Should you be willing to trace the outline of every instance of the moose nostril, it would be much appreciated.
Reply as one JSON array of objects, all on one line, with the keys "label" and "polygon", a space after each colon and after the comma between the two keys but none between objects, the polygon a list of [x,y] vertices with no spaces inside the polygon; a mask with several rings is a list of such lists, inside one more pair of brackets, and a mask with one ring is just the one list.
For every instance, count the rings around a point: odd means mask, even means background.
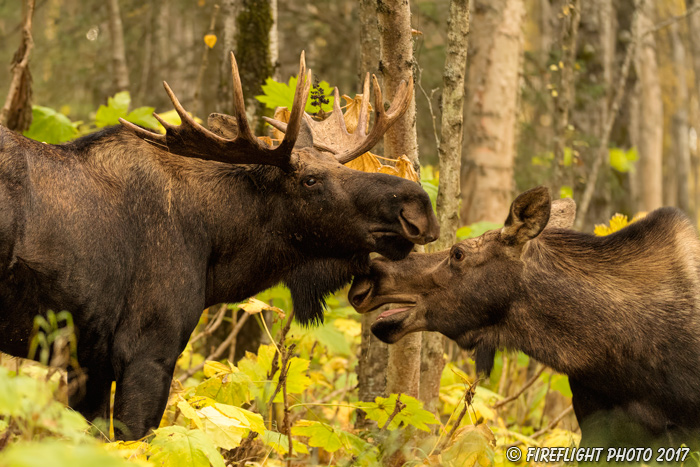
[{"label": "moose nostril", "polygon": [[369,295],[372,290],[372,284],[367,280],[361,280],[355,282],[352,286],[348,294],[350,303],[356,308],[360,308]]},{"label": "moose nostril", "polygon": [[411,237],[418,237],[421,233],[421,229],[417,226],[409,219],[405,216],[405,210],[402,210],[400,214],[401,222],[406,234],[407,234]]}]

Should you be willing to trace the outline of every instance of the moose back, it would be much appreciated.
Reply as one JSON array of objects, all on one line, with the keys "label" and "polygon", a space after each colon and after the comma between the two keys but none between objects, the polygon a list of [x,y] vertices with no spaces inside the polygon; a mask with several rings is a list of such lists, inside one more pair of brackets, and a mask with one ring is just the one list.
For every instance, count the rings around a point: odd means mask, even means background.
[{"label": "moose back", "polygon": [[522,193],[513,203],[504,227],[452,245],[452,249],[432,254],[412,254],[397,263],[379,259],[372,262],[370,274],[356,279],[350,293],[350,301],[360,313],[368,312],[387,302],[401,305],[379,315],[371,330],[383,341],[394,343],[407,333],[425,330],[441,332],[464,348],[477,350],[477,369],[490,372],[496,348],[520,350],[569,377],[575,413],[582,429],[582,445],[642,445],[642,440],[664,440],[664,444],[697,441],[700,430],[700,242],[693,224],[678,210],[664,207],[612,235],[599,237],[562,228],[572,226],[576,207],[572,200],[551,202],[548,190],[542,187]]},{"label": "moose back", "polygon": [[[407,255],[415,243],[425,244],[440,234],[427,194],[415,183],[392,176],[355,171],[340,164],[365,153],[404,112],[412,97],[412,83],[401,86],[387,112],[375,79],[375,123],[368,135],[362,126],[350,136],[343,125],[335,130],[346,137],[328,141],[315,135],[303,110],[312,76],[306,73],[303,55],[291,117],[283,141],[274,148],[254,137],[247,122],[236,64],[232,54],[235,116],[211,115],[209,131],[195,122],[165,86],[183,122],[178,127],[164,123],[165,136],[125,123],[59,146],[32,141],[0,127],[0,350],[26,358],[35,315],[51,310],[71,312],[76,327],[78,363],[88,377],[84,389],[70,396],[70,404],[89,419],[109,416],[111,382],[117,382],[114,416],[125,429],[116,434],[121,438],[140,438],[158,424],[166,404],[174,366],[204,308],[220,302],[237,302],[282,281],[291,289],[297,319],[304,324],[322,321],[324,297],[368,269],[370,251],[397,259]],[[366,80],[361,122],[367,122],[369,84]],[[336,90],[335,114],[340,113]]]}]

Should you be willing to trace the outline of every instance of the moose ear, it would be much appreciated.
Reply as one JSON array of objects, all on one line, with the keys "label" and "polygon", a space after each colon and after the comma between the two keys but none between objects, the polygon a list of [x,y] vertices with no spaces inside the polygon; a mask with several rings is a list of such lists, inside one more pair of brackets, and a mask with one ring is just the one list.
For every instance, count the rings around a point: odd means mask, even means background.
[{"label": "moose ear", "polygon": [[208,116],[208,128],[217,135],[227,139],[235,139],[238,135],[238,125],[237,120],[233,117],[225,114],[213,113]]},{"label": "moose ear", "polygon": [[550,197],[550,193],[547,187],[541,186],[527,191],[521,194],[515,199],[510,208],[510,213],[501,231],[501,237],[507,244],[515,246],[522,245],[528,241],[538,236],[545,227],[550,217],[551,204]]},{"label": "moose ear", "polygon": [[554,228],[565,229],[571,229],[573,226],[576,214],[576,204],[572,198],[563,198],[552,201],[551,208],[550,218],[545,228],[548,229]]}]

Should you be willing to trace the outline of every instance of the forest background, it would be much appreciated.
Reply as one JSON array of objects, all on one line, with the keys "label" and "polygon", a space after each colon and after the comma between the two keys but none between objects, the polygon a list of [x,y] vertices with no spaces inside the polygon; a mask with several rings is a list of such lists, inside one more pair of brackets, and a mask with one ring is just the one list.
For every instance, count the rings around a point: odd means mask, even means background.
[{"label": "forest background", "polygon": [[[626,218],[665,205],[677,206],[696,222],[700,199],[697,130],[700,126],[700,6],[693,0],[413,0],[409,2],[356,0],[146,0],[38,0],[31,2],[0,0],[0,63],[20,62],[29,3],[34,3],[28,68],[15,66],[0,74],[0,92],[20,81],[20,106],[6,99],[0,122],[43,141],[58,143],[95,130],[125,116],[148,127],[151,110],[166,114],[172,107],[160,83],[166,79],[187,109],[203,120],[211,112],[231,113],[229,50],[236,51],[250,116],[257,119],[287,101],[287,83],[296,71],[301,50],[325,93],[333,85],[351,96],[360,91],[364,72],[376,73],[390,97],[396,74],[415,79],[415,122],[408,116],[399,146],[387,141],[383,154],[394,159],[406,153],[436,203],[444,234],[435,249],[502,224],[515,194],[541,184],[550,186],[555,197],[573,197],[579,206],[576,228],[590,232],[616,214],[610,228],[626,224]],[[207,310],[177,370],[170,404],[161,428],[142,443],[96,443],[85,431],[110,437],[109,423],[91,428],[54,400],[65,398],[57,373],[4,356],[5,372],[0,372],[0,465],[30,465],[48,458],[55,465],[134,462],[171,465],[439,465],[509,464],[503,453],[508,446],[572,446],[579,439],[566,379],[521,354],[498,353],[492,377],[478,382],[470,354],[432,334],[411,336],[388,348],[368,333],[372,317],[355,315],[341,291],[332,301],[325,325],[314,330],[285,325],[292,304],[285,289],[275,288],[258,296],[259,301]],[[70,329],[48,320],[42,330],[50,346],[70,342]],[[405,53],[403,70],[388,69],[390,54]],[[385,33],[393,28],[402,34],[395,44]],[[259,123],[258,135],[269,131]]]}]

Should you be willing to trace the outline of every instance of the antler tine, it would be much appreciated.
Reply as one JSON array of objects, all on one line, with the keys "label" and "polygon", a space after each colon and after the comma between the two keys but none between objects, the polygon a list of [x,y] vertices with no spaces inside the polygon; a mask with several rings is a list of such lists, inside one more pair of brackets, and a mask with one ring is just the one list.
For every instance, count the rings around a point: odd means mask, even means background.
[{"label": "antler tine", "polygon": [[153,143],[161,145],[165,145],[165,135],[164,135],[147,130],[139,126],[127,121],[123,118],[118,118],[120,124],[130,130],[138,136],[145,140],[149,141]]},{"label": "antler tine", "polygon": [[[369,87],[370,75],[367,71],[363,86],[363,96],[361,101],[360,110],[358,118],[358,123],[354,133],[358,135],[366,135],[369,112],[369,103],[370,91]],[[375,96],[381,96],[381,90],[378,94],[375,87]]]},{"label": "antler tine", "polygon": [[347,132],[347,128],[345,124],[345,119],[341,109],[340,102],[340,97],[338,88],[334,86],[334,100],[332,114],[330,118],[334,118],[338,127]]},{"label": "antler tine", "polygon": [[381,90],[378,84],[376,76],[372,75],[375,95],[375,124],[367,137],[362,133],[358,133],[357,144],[355,147],[336,155],[336,157],[340,163],[345,164],[358,157],[371,149],[382,137],[391,125],[406,112],[413,96],[413,83],[411,79],[408,84],[404,80],[400,85],[394,97],[388,113],[384,110]]},{"label": "antler tine", "polygon": [[311,70],[306,71],[305,54],[302,50],[300,61],[300,66],[295,93],[289,120],[283,140],[276,150],[285,151],[291,151],[295,144],[301,127],[301,121],[303,117],[312,79],[312,75]]},{"label": "antler tine", "polygon": [[230,52],[231,66],[233,85],[233,90],[234,116],[238,124],[238,137],[248,141],[250,143],[255,147],[263,149],[268,149],[267,147],[261,144],[254,135],[247,119],[245,111],[245,104],[239,72],[236,60],[233,52]]}]

